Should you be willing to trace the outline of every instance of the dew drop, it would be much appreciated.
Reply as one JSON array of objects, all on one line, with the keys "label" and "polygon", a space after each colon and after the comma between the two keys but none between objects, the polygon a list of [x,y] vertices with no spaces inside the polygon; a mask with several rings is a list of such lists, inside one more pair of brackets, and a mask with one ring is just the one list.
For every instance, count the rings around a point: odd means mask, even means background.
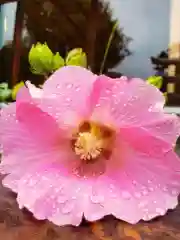
[{"label": "dew drop", "polygon": [[79,193],[81,190],[80,186],[79,189],[78,187],[75,191],[75,193]]},{"label": "dew drop", "polygon": [[80,87],[76,87],[75,91],[78,92],[80,89]]},{"label": "dew drop", "polygon": [[141,202],[137,205],[141,208],[145,207],[147,205],[147,201],[143,201]]},{"label": "dew drop", "polygon": [[146,208],[145,207],[144,212],[148,213],[150,211]]},{"label": "dew drop", "polygon": [[55,199],[55,195],[51,195],[51,199],[54,200]]},{"label": "dew drop", "polygon": [[72,100],[70,98],[66,98],[66,101],[69,102]]},{"label": "dew drop", "polygon": [[111,195],[112,198],[117,198],[117,194],[113,193]]},{"label": "dew drop", "polygon": [[125,199],[130,199],[131,198],[131,194],[129,192],[125,191],[122,192],[122,197]]},{"label": "dew drop", "polygon": [[136,198],[140,198],[141,196],[141,194],[137,192],[135,192],[134,195]]},{"label": "dew drop", "polygon": [[156,213],[161,214],[159,215],[164,215],[165,212],[164,209],[158,208],[156,208]]},{"label": "dew drop", "polygon": [[173,196],[177,196],[178,195],[178,191],[175,189],[174,188],[171,192]]},{"label": "dew drop", "polygon": [[69,202],[65,203],[65,204],[62,208],[62,210],[61,210],[63,214],[66,214],[71,213],[74,208],[74,204],[72,202]]},{"label": "dew drop", "polygon": [[168,188],[167,187],[163,187],[163,191],[166,192],[168,191]]},{"label": "dew drop", "polygon": [[148,191],[147,190],[143,190],[142,194],[145,196],[149,195],[148,194]]},{"label": "dew drop", "polygon": [[134,180],[132,181],[133,185],[137,185],[137,182]]},{"label": "dew drop", "polygon": [[153,192],[155,190],[151,187],[150,186],[149,191]]},{"label": "dew drop", "polygon": [[57,193],[61,191],[60,190],[59,188],[55,188],[55,190],[53,190]]},{"label": "dew drop", "polygon": [[72,88],[73,84],[68,84],[67,86],[67,90],[68,89]]},{"label": "dew drop", "polygon": [[115,187],[113,184],[110,184],[110,187],[112,190],[116,188]]},{"label": "dew drop", "polygon": [[91,195],[91,199],[92,203],[96,203],[95,204],[99,203],[103,203],[104,201],[104,196],[102,195]]},{"label": "dew drop", "polygon": [[106,89],[106,93],[109,94],[111,91],[108,89]]},{"label": "dew drop", "polygon": [[61,196],[58,197],[57,200],[59,203],[65,203],[67,201],[67,197],[61,195]]},{"label": "dew drop", "polygon": [[96,103],[96,107],[100,107],[100,106],[99,102],[97,105]]}]

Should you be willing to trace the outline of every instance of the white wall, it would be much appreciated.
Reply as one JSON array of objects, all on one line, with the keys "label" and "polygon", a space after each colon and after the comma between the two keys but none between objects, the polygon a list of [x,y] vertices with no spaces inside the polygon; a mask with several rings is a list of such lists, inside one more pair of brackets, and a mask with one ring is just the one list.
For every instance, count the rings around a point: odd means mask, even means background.
[{"label": "white wall", "polygon": [[2,44],[3,46],[6,41],[9,41],[13,39],[14,27],[15,18],[16,10],[16,3],[10,3],[8,4],[4,4],[2,7],[2,30],[3,30],[1,34],[2,34]]},{"label": "white wall", "polygon": [[130,76],[136,76],[144,78],[154,73],[151,63],[149,59],[150,57],[158,54],[159,52],[168,48],[170,26],[169,28],[170,16],[170,8],[171,0],[109,0],[111,6],[113,10],[113,15],[118,18],[120,22],[120,26],[124,28],[124,32],[129,36],[133,38],[133,40],[130,46],[133,52],[133,56],[128,57],[121,66],[117,67],[119,71]]}]

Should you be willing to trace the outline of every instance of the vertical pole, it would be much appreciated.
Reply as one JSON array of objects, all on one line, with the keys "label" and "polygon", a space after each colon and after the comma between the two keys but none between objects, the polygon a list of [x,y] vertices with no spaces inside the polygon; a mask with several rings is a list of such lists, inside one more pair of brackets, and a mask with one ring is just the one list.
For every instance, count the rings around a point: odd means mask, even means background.
[{"label": "vertical pole", "polygon": [[2,38],[3,24],[3,9],[1,4],[0,7],[0,49],[2,46]]},{"label": "vertical pole", "polygon": [[22,48],[21,44],[21,40],[23,25],[24,16],[23,7],[23,0],[18,0],[17,3],[16,17],[15,24],[14,34],[13,45],[13,52],[12,69],[12,76],[10,84],[11,88],[12,87],[18,82],[18,78],[20,70],[20,60]]}]

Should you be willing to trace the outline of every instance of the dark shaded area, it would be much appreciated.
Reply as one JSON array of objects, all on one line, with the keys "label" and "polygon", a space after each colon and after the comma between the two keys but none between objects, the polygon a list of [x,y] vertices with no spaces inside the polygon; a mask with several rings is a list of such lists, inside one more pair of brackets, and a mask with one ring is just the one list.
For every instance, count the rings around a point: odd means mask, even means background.
[{"label": "dark shaded area", "polygon": [[[12,70],[13,54],[13,47],[12,42],[8,42],[0,51],[0,83],[5,82],[11,83],[12,74]],[[38,76],[31,73],[29,64],[28,59],[28,54],[29,50],[28,48],[24,46],[23,48],[22,46],[22,52],[20,60],[20,70],[18,76],[18,82],[22,81],[31,80],[35,85],[39,85],[40,84],[44,81],[44,77],[42,76]],[[23,46],[23,42],[22,45]]]},{"label": "dark shaded area", "polygon": [[[115,21],[112,17],[112,13],[109,4],[104,4],[99,0],[74,0],[69,3],[69,1],[63,0],[59,1],[55,0],[44,1],[44,0],[28,0],[24,1],[25,23],[33,42],[47,42],[50,47],[53,51],[59,51],[63,57],[69,49],[80,47],[87,53],[88,58],[88,62],[93,72],[98,73],[103,59],[108,40],[112,31]],[[105,72],[114,67],[123,61],[125,57],[129,56],[130,52],[128,48],[129,42],[131,39],[124,34],[122,29],[116,31],[109,50],[107,61],[105,65]]]}]

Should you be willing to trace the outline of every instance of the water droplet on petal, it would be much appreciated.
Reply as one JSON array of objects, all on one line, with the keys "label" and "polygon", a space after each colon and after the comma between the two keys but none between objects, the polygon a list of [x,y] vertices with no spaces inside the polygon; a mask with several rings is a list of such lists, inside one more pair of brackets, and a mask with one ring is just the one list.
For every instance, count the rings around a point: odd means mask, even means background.
[{"label": "water droplet on petal", "polygon": [[137,182],[134,180],[132,181],[133,185],[137,185]]},{"label": "water droplet on petal", "polygon": [[74,191],[77,193],[79,193],[81,189],[82,188],[78,188]]},{"label": "water droplet on petal", "polygon": [[111,91],[108,89],[106,89],[106,93],[109,94]]},{"label": "water droplet on petal", "polygon": [[69,102],[72,100],[70,98],[66,98],[66,101]]},{"label": "water droplet on petal", "polygon": [[67,201],[67,197],[62,195],[60,196],[58,196],[57,201],[60,203],[65,203]]},{"label": "water droplet on petal", "polygon": [[71,213],[74,208],[74,206],[73,202],[69,202],[65,203],[65,204],[62,208],[62,210],[61,210],[63,214],[66,214]]},{"label": "water droplet on petal", "polygon": [[165,211],[165,210],[160,208],[156,208],[156,213],[161,214],[159,215],[164,215]]},{"label": "water droplet on petal", "polygon": [[153,192],[154,190],[155,189],[151,187],[150,186],[149,191]]},{"label": "water droplet on petal", "polygon": [[149,195],[148,194],[148,191],[147,190],[143,190],[142,194],[145,196]]},{"label": "water droplet on petal", "polygon": [[110,188],[113,189],[115,189],[115,186],[112,184],[110,184]]},{"label": "water droplet on petal", "polygon": [[141,202],[137,205],[141,208],[142,208],[147,205],[147,201],[143,201]]},{"label": "water droplet on petal", "polygon": [[178,191],[175,189],[174,188],[171,192],[173,196],[178,196]]},{"label": "water droplet on petal", "polygon": [[92,202],[98,204],[96,203],[100,203],[104,202],[104,196],[102,195],[91,195],[91,200]]},{"label": "water droplet on petal", "polygon": [[168,191],[168,188],[167,187],[163,187],[163,191],[166,192]]},{"label": "water droplet on petal", "polygon": [[57,94],[51,94],[51,98],[56,98],[57,96]]},{"label": "water droplet on petal", "polygon": [[80,87],[76,87],[75,91],[77,91],[77,93],[80,89]]},{"label": "water droplet on petal", "polygon": [[100,106],[99,102],[97,105],[96,103],[96,107],[100,107]]},{"label": "water droplet on petal", "polygon": [[125,199],[130,199],[131,198],[131,194],[129,192],[125,191],[122,192],[122,197]]},{"label": "water droplet on petal", "polygon": [[137,192],[135,192],[134,195],[136,198],[140,198],[141,196],[141,194]]},{"label": "water droplet on petal", "polygon": [[68,89],[72,88],[73,84],[68,84],[67,87]]}]

